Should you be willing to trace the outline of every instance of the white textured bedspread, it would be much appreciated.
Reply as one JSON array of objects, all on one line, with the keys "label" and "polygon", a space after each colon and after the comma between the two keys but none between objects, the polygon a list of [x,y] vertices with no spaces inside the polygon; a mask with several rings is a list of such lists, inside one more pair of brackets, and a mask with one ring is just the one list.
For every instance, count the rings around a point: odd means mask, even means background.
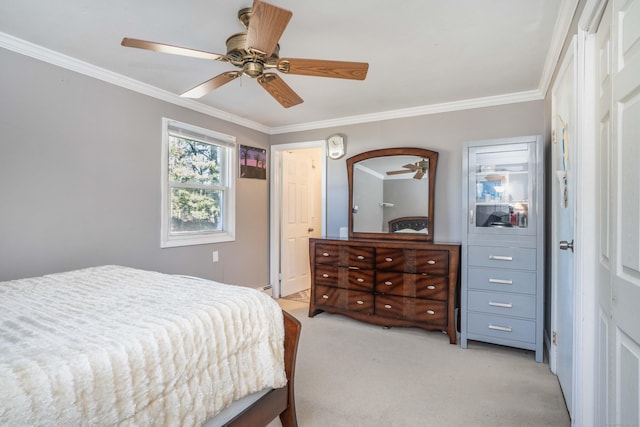
[{"label": "white textured bedspread", "polygon": [[105,266],[0,283],[0,426],[151,425],[182,426],[199,425],[238,398],[266,387],[280,388],[286,384],[284,368],[284,329],[281,309],[273,299],[254,289],[115,266]]}]

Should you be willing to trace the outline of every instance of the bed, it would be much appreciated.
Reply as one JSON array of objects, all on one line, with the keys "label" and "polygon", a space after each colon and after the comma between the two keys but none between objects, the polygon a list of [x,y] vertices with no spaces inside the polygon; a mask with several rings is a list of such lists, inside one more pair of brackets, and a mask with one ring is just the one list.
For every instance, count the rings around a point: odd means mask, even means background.
[{"label": "bed", "polygon": [[276,301],[258,290],[190,277],[171,275],[118,266],[102,266],[0,283],[0,425],[158,425],[263,426],[279,416],[284,427],[297,426],[293,386],[300,323],[280,308]]},{"label": "bed", "polygon": [[422,216],[411,216],[407,217],[402,217],[393,219],[388,222],[389,231],[395,233],[421,233],[428,234],[428,226],[429,224],[428,217]]}]

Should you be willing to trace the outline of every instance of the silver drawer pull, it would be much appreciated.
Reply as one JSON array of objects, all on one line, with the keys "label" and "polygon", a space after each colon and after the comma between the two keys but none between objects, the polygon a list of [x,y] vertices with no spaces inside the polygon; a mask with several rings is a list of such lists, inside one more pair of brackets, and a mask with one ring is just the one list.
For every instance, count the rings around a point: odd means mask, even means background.
[{"label": "silver drawer pull", "polygon": [[386,304],[385,303],[384,308],[389,309],[393,308],[392,307],[390,304]]},{"label": "silver drawer pull", "polygon": [[493,255],[489,255],[489,259],[492,260],[510,261],[514,260],[512,256],[505,256]]},{"label": "silver drawer pull", "polygon": [[436,314],[435,313],[435,311],[433,310],[427,310],[427,314],[432,315]]},{"label": "silver drawer pull", "polygon": [[513,304],[511,303],[503,303],[490,301],[488,304],[488,305],[496,307],[508,308],[512,308]]},{"label": "silver drawer pull", "polygon": [[393,260],[392,258],[388,257],[384,259],[386,260],[384,261],[388,262],[392,262]]},{"label": "silver drawer pull", "polygon": [[360,260],[364,260],[365,258],[364,256],[360,255],[356,257],[358,258],[356,259]]},{"label": "silver drawer pull", "polygon": [[322,297],[324,299],[329,299],[329,296],[325,294],[323,294]]},{"label": "silver drawer pull", "polygon": [[362,305],[365,303],[361,300],[357,300],[356,303],[360,305]]},{"label": "silver drawer pull", "polygon": [[487,280],[491,283],[502,284],[506,284],[510,285],[514,283],[513,282],[512,280],[508,280],[500,279],[489,278],[489,280]]},{"label": "silver drawer pull", "polygon": [[361,283],[365,281],[363,278],[357,278],[357,280],[356,278],[357,282]]},{"label": "silver drawer pull", "polygon": [[436,261],[432,260],[429,260],[428,259],[427,264],[434,265],[436,264]]},{"label": "silver drawer pull", "polygon": [[428,284],[427,289],[432,290],[436,289],[435,288],[435,286],[433,285],[429,285]]},{"label": "silver drawer pull", "polygon": [[322,256],[326,257],[330,256],[330,254],[325,252],[321,254],[323,255]]},{"label": "silver drawer pull", "polygon": [[393,284],[391,281],[388,281],[384,282],[385,285],[390,286]]},{"label": "silver drawer pull", "polygon": [[512,328],[511,327],[507,327],[489,324],[488,327],[489,329],[507,332],[512,332]]},{"label": "silver drawer pull", "polygon": [[321,276],[325,278],[326,278],[330,277],[328,273],[327,275],[326,273]]}]

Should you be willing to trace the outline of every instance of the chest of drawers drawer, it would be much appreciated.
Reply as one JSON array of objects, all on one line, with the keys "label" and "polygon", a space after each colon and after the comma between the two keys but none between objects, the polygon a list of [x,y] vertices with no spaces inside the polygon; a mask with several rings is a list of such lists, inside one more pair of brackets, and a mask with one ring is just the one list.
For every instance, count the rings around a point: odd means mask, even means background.
[{"label": "chest of drawers drawer", "polygon": [[375,311],[376,315],[391,318],[428,323],[432,325],[447,325],[447,306],[444,302],[388,295],[377,295],[375,301]]},{"label": "chest of drawers drawer", "polygon": [[347,289],[343,289],[320,285],[315,285],[314,302],[316,306],[334,308],[340,310],[348,311],[366,314],[374,314],[374,295],[369,292],[356,291]]},{"label": "chest of drawers drawer", "polygon": [[384,248],[379,248],[376,252],[376,259],[375,261],[376,269],[412,273],[428,273],[436,275],[447,275],[449,270],[448,255],[448,251],[406,249]]},{"label": "chest of drawers drawer", "polygon": [[375,288],[377,293],[387,294],[410,297],[425,298],[446,301],[448,293],[448,278],[440,276],[432,276],[424,274],[418,274],[404,273],[389,271],[378,271],[376,274],[376,284]]},{"label": "chest of drawers drawer", "polygon": [[523,271],[506,269],[488,268],[468,267],[468,288],[472,289],[493,291],[532,294],[536,294],[536,273],[532,271]]},{"label": "chest of drawers drawer", "polygon": [[316,264],[315,283],[330,286],[372,292],[375,286],[374,279],[376,274],[371,270],[351,269],[351,268],[328,265]]},{"label": "chest of drawers drawer", "polygon": [[469,312],[468,332],[471,337],[478,336],[486,336],[503,340],[516,341],[524,343],[535,343],[535,338],[536,322],[533,320],[529,320],[506,317],[483,313]]},{"label": "chest of drawers drawer", "polygon": [[317,245],[315,249],[314,258],[316,264],[325,264],[364,269],[373,269],[375,260],[375,252],[374,248],[366,247],[355,247],[332,245]]},{"label": "chest of drawers drawer", "polygon": [[473,311],[519,317],[533,319],[535,318],[536,300],[534,295],[497,292],[473,291],[468,291],[468,310]]},{"label": "chest of drawers drawer", "polygon": [[483,246],[469,246],[468,251],[468,264],[471,266],[528,270],[536,270],[536,249],[530,248],[515,248],[505,247]]}]

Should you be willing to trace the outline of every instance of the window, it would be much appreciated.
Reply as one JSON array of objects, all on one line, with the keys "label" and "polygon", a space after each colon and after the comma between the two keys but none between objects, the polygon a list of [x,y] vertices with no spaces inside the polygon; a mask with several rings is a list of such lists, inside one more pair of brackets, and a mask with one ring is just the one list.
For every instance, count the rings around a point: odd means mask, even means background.
[{"label": "window", "polygon": [[163,118],[162,159],[162,207],[161,248],[230,241],[235,240],[235,137]]}]

